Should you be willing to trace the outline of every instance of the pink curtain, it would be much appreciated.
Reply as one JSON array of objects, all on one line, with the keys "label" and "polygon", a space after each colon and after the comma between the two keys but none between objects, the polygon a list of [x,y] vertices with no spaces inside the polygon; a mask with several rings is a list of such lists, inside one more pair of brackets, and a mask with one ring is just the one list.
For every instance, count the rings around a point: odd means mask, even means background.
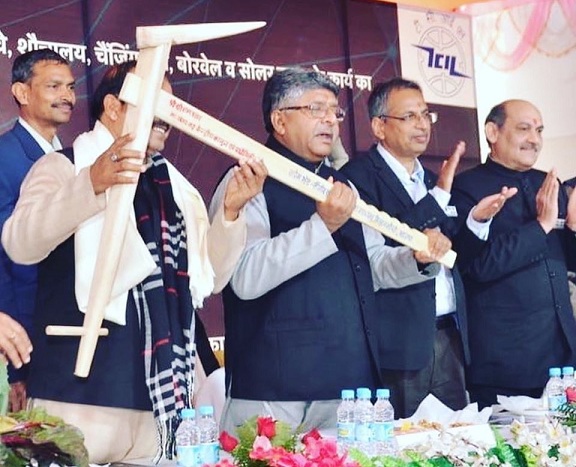
[{"label": "pink curtain", "polygon": [[499,69],[507,70],[515,69],[523,63],[537,45],[539,40],[545,32],[552,8],[556,3],[560,7],[570,30],[576,36],[576,0],[499,0],[490,2],[466,5],[460,8],[461,12],[473,15],[478,15],[505,11],[528,4],[532,4],[532,9],[525,24],[520,32],[521,37],[516,46],[510,51],[497,50],[493,47],[489,47],[489,55],[486,59]]}]

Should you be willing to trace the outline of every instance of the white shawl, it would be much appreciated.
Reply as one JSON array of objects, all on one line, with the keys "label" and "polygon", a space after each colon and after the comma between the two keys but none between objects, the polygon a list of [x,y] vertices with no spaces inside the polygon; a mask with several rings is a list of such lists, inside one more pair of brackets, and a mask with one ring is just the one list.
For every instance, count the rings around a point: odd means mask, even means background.
[{"label": "white shawl", "polygon": [[[204,299],[212,292],[214,285],[214,273],[208,257],[207,234],[209,223],[205,206],[200,194],[169,162],[168,169],[175,201],[183,214],[186,225],[187,238],[188,268],[192,298],[195,307],[201,307]],[[131,211],[118,268],[117,275],[114,281],[111,299],[105,310],[105,319],[125,326],[127,296],[128,292],[145,278],[157,267],[137,229],[133,211]],[[82,223],[75,234],[75,291],[79,309],[84,312],[87,308],[90,289],[95,268],[104,221],[104,211]],[[80,135],[73,143],[74,153],[74,162],[76,174],[83,168],[90,165],[113,144],[115,138],[99,120],[92,131]]]}]

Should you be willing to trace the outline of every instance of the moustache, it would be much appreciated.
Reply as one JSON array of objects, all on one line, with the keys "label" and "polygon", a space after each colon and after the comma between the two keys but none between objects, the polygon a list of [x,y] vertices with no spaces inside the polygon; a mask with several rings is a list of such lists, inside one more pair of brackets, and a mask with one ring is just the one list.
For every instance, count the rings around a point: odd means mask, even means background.
[{"label": "moustache", "polygon": [[75,106],[74,105],[72,102],[68,101],[60,101],[52,104],[51,107],[55,108],[63,106],[67,106],[72,110],[73,110]]}]

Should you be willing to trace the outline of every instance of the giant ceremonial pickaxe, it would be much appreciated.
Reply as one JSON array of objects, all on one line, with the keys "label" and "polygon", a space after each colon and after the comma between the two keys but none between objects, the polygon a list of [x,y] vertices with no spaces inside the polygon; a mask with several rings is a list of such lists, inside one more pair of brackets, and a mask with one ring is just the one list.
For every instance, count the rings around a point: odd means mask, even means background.
[{"label": "giant ceremonial pickaxe", "polygon": [[[137,28],[138,47],[146,47],[140,53],[135,74],[128,74],[119,97],[130,105],[124,130],[132,132],[137,136],[130,148],[145,151],[154,115],[196,139],[236,159],[253,155],[263,160],[271,177],[318,201],[324,201],[331,187],[329,182],[267,148],[261,144],[174,96],[161,90],[161,86],[171,44],[191,42],[190,35],[183,37],[185,26],[169,26],[165,27]],[[117,240],[123,238],[135,190],[135,185],[122,185],[111,188],[94,279],[91,288],[88,307],[82,328],[67,328],[51,326],[51,334],[81,335],[81,339],[75,374],[86,378],[88,374],[99,333],[105,336],[106,330],[100,329],[105,308],[110,298],[112,283],[115,276],[122,243]],[[423,233],[408,226],[358,199],[352,218],[417,251],[427,250],[427,237]],[[452,268],[456,255],[451,250],[440,262]],[[263,23],[245,23],[246,30],[258,27]],[[223,37],[229,33],[211,37]]]}]

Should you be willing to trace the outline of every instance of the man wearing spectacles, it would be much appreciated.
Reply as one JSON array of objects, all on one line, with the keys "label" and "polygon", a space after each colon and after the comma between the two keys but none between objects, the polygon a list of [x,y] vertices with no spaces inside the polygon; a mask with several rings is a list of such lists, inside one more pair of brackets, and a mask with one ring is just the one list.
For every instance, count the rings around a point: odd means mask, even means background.
[{"label": "man wearing spectacles", "polygon": [[[467,357],[466,316],[462,282],[457,270],[443,267],[434,280],[395,289],[379,290],[376,295],[381,372],[384,384],[391,389],[391,399],[396,415],[403,418],[411,416],[427,394],[432,394],[453,409],[461,409],[467,402],[464,378],[464,365]],[[454,230],[454,213],[449,204],[453,176],[464,147],[462,142],[442,168],[439,176],[424,168],[418,159],[429,143],[432,126],[438,119],[438,114],[429,110],[418,83],[400,78],[395,78],[375,86],[368,101],[372,132],[378,142],[366,154],[356,158],[343,167],[342,172],[357,186],[362,199],[417,229],[437,229],[448,235]],[[389,244],[398,245],[393,240],[385,239]]]},{"label": "man wearing spectacles", "polygon": [[[293,162],[334,183],[325,202],[318,203],[270,178],[266,181],[262,192],[245,206],[248,234],[246,247],[224,294],[226,342],[226,375],[228,395],[221,426],[230,432],[252,415],[265,414],[306,428],[333,429],[336,424],[336,410],[342,388],[368,387],[374,389],[381,385],[377,350],[374,290],[428,281],[439,270],[436,261],[450,246],[450,242],[433,231],[429,239],[430,253],[414,253],[407,248],[390,248],[379,233],[349,219],[358,197],[344,177],[324,162],[331,153],[339,132],[339,123],[344,116],[337,99],[339,88],[321,73],[299,69],[287,69],[274,74],[265,85],[262,107],[266,129],[270,135],[267,146]],[[215,193],[213,206],[219,203],[226,177]],[[416,260],[433,265],[419,268]]]}]

